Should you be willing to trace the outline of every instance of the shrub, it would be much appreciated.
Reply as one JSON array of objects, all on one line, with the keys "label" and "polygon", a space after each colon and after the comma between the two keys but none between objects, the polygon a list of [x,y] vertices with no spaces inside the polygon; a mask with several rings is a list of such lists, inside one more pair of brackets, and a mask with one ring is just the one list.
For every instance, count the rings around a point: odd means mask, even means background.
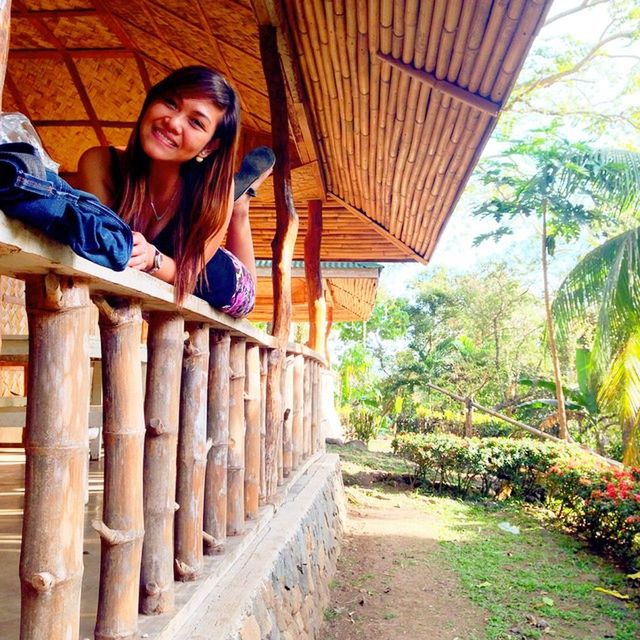
[{"label": "shrub", "polygon": [[379,411],[365,406],[357,406],[343,413],[345,420],[345,428],[347,439],[359,439],[367,445],[371,439],[376,438],[384,425],[385,417],[381,416]]},{"label": "shrub", "polygon": [[566,526],[586,539],[595,550],[607,552],[629,568],[637,567],[640,560],[640,468],[613,471],[602,461],[580,448],[551,442],[540,442],[525,438],[516,440],[504,438],[462,438],[449,434],[399,434],[392,443],[395,451],[416,464],[418,477],[441,488],[445,486],[462,495],[474,492],[484,496],[503,494],[527,500],[544,498],[555,514]]}]

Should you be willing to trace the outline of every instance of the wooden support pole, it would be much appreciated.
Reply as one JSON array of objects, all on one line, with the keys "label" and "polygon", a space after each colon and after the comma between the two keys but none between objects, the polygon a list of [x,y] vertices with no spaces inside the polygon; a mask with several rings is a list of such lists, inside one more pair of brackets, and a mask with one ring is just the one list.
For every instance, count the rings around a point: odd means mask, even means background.
[{"label": "wooden support pole", "polygon": [[11,0],[0,0],[0,107],[4,106],[2,101],[5,77],[6,73],[9,48],[10,17],[11,9]]},{"label": "wooden support pole", "polygon": [[260,397],[261,401],[260,410],[260,491],[259,502],[261,506],[266,503],[267,491],[266,456],[265,457],[266,447],[266,408],[267,368],[268,350],[265,348],[260,348]]},{"label": "wooden support pole", "polygon": [[88,285],[51,273],[45,276],[30,277],[26,281],[26,307],[29,325],[29,370],[27,416],[24,440],[26,457],[24,508],[20,562],[21,600],[20,636],[22,640],[47,640],[54,638],[77,640],[79,631],[83,541],[84,490],[86,480],[88,451],[87,440],[90,377],[88,344],[90,299]]},{"label": "wooden support pole", "polygon": [[320,416],[320,364],[316,361],[312,361],[311,364],[312,401],[311,422],[311,453],[314,453],[318,451],[320,444],[319,433],[320,435],[320,426],[319,422]]},{"label": "wooden support pole", "polygon": [[209,357],[209,327],[201,323],[189,322],[184,326],[189,336],[185,342],[182,369],[180,408],[180,423],[178,440],[176,501],[179,507],[175,517],[175,578],[180,581],[193,581],[201,574],[203,561],[203,522],[205,479],[208,449],[211,441],[207,442],[207,400]]},{"label": "wooden support pole", "polygon": [[286,361],[285,376],[284,410],[283,431],[283,479],[291,475],[293,459],[293,414],[294,360],[295,356],[289,356]]},{"label": "wooden support pole", "polygon": [[293,200],[291,177],[291,163],[289,151],[289,116],[286,97],[287,93],[278,48],[277,30],[273,25],[264,24],[259,27],[260,51],[265,77],[269,78],[268,88],[271,120],[272,144],[277,160],[274,169],[274,192],[276,212],[276,231],[272,244],[272,270],[274,301],[274,311],[272,331],[278,342],[278,347],[269,353],[266,401],[267,434],[266,438],[267,500],[277,492],[278,477],[278,450],[282,445],[281,435],[283,418],[282,395],[284,364],[291,322],[292,308],[291,273],[293,253],[298,229],[298,219]]},{"label": "wooden support pole", "polygon": [[184,323],[182,318],[175,313],[155,312],[150,315],[147,346],[148,354],[145,406],[145,421],[146,425],[144,471],[144,512],[145,534],[143,547],[140,586],[140,612],[149,615],[161,614],[170,611],[174,604],[174,525],[176,485],[176,464],[181,372],[184,343]]},{"label": "wooden support pole", "polygon": [[227,525],[227,474],[229,427],[229,386],[230,374],[229,369],[230,337],[227,332],[212,329],[210,337],[210,352],[208,386],[207,437],[213,443],[208,455],[205,482],[204,524],[205,540],[205,553],[209,555],[218,554],[223,551]]},{"label": "wooden support pole", "polygon": [[91,523],[101,537],[101,558],[98,606],[95,634],[97,640],[132,640],[137,638],[139,580],[144,532],[143,499],[143,464],[145,425],[144,420],[140,342],[142,319],[140,304],[123,299],[106,300],[97,298],[101,346],[104,459],[104,496],[102,520]]},{"label": "wooden support pole", "polygon": [[323,284],[320,261],[321,244],[323,223],[322,216],[322,200],[309,200],[308,205],[308,226],[304,244],[304,260],[309,319],[309,347],[323,354],[325,350],[325,330],[327,319],[327,307]]},{"label": "wooden support pole", "polygon": [[324,355],[327,366],[330,366],[331,359],[330,357],[329,342],[329,338],[333,323],[333,306],[329,306],[327,313],[327,320],[325,334],[325,351]]},{"label": "wooden support pole", "polygon": [[231,342],[230,353],[229,413],[229,433],[227,503],[227,536],[241,535],[245,518],[244,489],[245,463],[245,417],[244,404],[245,382],[245,360],[246,340],[234,337]]},{"label": "wooden support pole", "polygon": [[297,469],[301,462],[303,455],[303,418],[304,396],[304,356],[300,354],[294,356],[293,377],[293,395],[292,402],[293,406],[292,417],[292,465],[293,469]]},{"label": "wooden support pole", "polygon": [[303,413],[303,459],[308,458],[311,453],[312,416],[312,381],[311,368],[312,364],[310,360],[305,357],[304,366],[304,391],[303,396],[304,400]]},{"label": "wooden support pole", "polygon": [[255,343],[246,346],[245,411],[246,432],[245,437],[245,473],[244,482],[245,516],[249,519],[257,518],[259,511],[260,479],[261,421],[261,405],[260,348]]}]

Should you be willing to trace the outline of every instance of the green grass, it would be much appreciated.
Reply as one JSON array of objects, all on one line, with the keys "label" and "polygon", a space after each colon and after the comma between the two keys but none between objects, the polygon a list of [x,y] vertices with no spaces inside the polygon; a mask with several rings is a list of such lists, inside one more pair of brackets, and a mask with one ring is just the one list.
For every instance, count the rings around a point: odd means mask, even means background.
[{"label": "green grass", "polygon": [[[535,627],[536,622],[547,623],[555,636],[564,640],[610,637],[620,640],[637,640],[640,636],[640,614],[636,606],[595,591],[598,586],[624,593],[628,587],[625,576],[602,560],[585,552],[576,541],[566,535],[541,528],[539,523],[517,506],[487,508],[481,505],[438,497],[416,498],[440,516],[442,529],[439,544],[442,556],[456,573],[467,596],[489,613],[486,634],[486,640],[506,640],[510,638],[538,638],[548,635]],[[520,536],[502,531],[497,525],[505,520],[520,527]],[[519,633],[509,633],[514,627]]]},{"label": "green grass", "polygon": [[[547,530],[520,505],[487,505],[413,492],[416,508],[431,513],[438,524],[439,556],[457,575],[465,595],[487,612],[488,618],[483,640],[519,640],[551,637],[566,640],[586,640],[608,638],[615,640],[638,640],[640,636],[640,611],[635,604],[618,600],[608,595],[595,591],[595,586],[627,593],[630,587],[624,575],[605,561],[585,551],[577,541],[563,533]],[[348,447],[333,447],[341,455],[343,468],[355,480],[362,474],[383,474],[386,480],[412,472],[408,464],[390,454],[365,451]],[[506,521],[519,527],[520,535],[502,531],[497,524]],[[384,484],[377,484],[375,489],[385,491]]]}]

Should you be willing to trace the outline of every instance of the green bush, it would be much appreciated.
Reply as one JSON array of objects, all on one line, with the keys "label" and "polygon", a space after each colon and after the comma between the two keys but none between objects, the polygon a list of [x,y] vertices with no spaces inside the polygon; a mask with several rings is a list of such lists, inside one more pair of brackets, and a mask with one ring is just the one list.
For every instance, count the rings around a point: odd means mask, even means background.
[{"label": "green bush", "polygon": [[640,562],[640,469],[612,470],[604,463],[579,447],[528,439],[486,438],[463,438],[450,434],[405,434],[398,434],[393,442],[394,452],[415,463],[418,477],[439,488],[445,487],[463,496],[473,493],[483,496],[512,497],[527,500],[544,500],[558,519],[567,527],[587,540],[593,548],[613,556],[627,567],[637,569]]},{"label": "green bush", "polygon": [[344,409],[341,412],[345,429],[345,434],[348,439],[356,439],[368,444],[370,440],[375,439],[380,433],[385,424],[385,417],[381,416],[379,410],[364,406],[357,406]]}]

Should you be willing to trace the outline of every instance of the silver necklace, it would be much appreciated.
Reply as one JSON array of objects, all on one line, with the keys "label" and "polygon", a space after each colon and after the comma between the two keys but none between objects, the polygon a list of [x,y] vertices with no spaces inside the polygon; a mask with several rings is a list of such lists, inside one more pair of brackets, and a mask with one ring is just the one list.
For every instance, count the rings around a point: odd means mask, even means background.
[{"label": "silver necklace", "polygon": [[150,205],[156,221],[159,221],[166,215],[167,211],[166,209],[162,214],[159,215],[157,211],[156,207],[152,199],[150,197],[149,199]]}]

